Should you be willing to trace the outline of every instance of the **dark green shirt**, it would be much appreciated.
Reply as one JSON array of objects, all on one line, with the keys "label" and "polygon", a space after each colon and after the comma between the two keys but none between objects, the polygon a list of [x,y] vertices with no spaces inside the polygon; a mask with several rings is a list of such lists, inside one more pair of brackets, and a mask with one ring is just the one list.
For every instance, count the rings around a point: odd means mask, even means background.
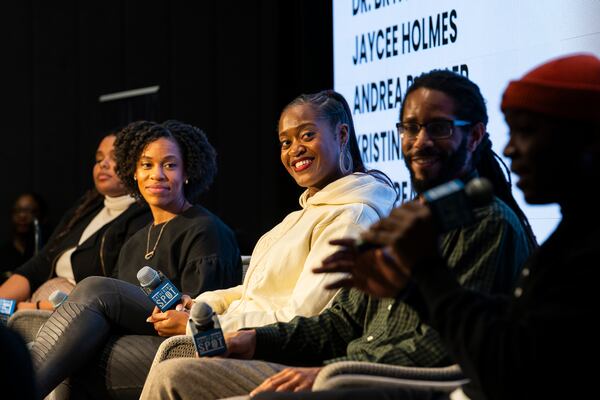
[{"label": "dark green shirt", "polygon": [[[278,323],[257,328],[257,344],[255,358],[292,365],[318,365],[347,360],[365,361],[410,366],[438,366],[452,363],[436,331],[421,321],[415,310],[400,299],[377,299],[355,289],[344,289],[339,292],[330,308],[313,317],[297,317],[287,323]],[[463,286],[475,290],[490,293],[507,293],[512,286],[524,262],[531,250],[527,237],[518,219],[511,209],[498,198],[489,205],[475,210],[477,223],[444,234],[441,241],[442,256]]]}]

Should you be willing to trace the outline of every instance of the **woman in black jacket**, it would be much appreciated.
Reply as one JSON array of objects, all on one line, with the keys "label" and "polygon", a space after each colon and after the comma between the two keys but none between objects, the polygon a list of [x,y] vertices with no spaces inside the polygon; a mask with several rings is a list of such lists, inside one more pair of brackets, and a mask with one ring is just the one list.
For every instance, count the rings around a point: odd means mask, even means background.
[{"label": "woman in black jacket", "polygon": [[[134,198],[128,194],[122,182],[115,172],[114,143],[116,137],[113,132],[102,138],[95,155],[96,160],[93,170],[93,176],[95,187],[83,196],[72,209],[67,212],[53,233],[45,247],[39,253],[17,269],[13,275],[0,287],[0,297],[14,299],[19,301],[17,309],[37,308],[52,309],[51,305],[46,299],[56,287],[68,293],[76,283],[89,276],[111,276],[121,247],[128,238],[149,222],[151,217],[147,206],[136,203]],[[26,302],[31,296],[33,301]]]}]

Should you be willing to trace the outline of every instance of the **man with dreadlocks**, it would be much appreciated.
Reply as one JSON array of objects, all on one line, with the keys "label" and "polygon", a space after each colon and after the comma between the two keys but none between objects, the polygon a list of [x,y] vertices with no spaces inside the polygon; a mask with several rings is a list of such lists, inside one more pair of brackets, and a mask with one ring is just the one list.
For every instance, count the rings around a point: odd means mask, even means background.
[{"label": "man with dreadlocks", "polygon": [[[404,297],[379,299],[354,288],[341,290],[335,298],[332,306],[313,318],[297,317],[286,323],[278,323],[254,329],[242,330],[226,335],[230,358],[267,360],[193,359],[169,360],[154,367],[146,383],[141,399],[159,399],[216,398],[268,391],[294,391],[310,389],[317,374],[324,364],[346,360],[365,361],[410,366],[444,366],[453,362],[436,331],[421,321],[417,313],[417,306],[409,306]],[[416,79],[407,94],[401,110],[399,127],[403,141],[403,153],[410,172],[414,190],[418,193],[455,178],[467,181],[477,176],[486,177],[492,182],[496,196],[490,204],[475,210],[475,223],[444,234],[441,241],[442,256],[463,287],[486,293],[506,293],[513,284],[525,260],[536,243],[525,217],[510,194],[510,187],[492,150],[486,127],[488,119],[484,101],[477,86],[466,78],[448,71],[433,71]],[[362,263],[368,269],[376,264],[371,251],[358,256],[346,240],[331,242],[344,245],[343,249],[324,260],[323,272],[347,263]],[[216,368],[226,374],[218,379],[208,379]],[[265,371],[280,371],[269,377]]]}]

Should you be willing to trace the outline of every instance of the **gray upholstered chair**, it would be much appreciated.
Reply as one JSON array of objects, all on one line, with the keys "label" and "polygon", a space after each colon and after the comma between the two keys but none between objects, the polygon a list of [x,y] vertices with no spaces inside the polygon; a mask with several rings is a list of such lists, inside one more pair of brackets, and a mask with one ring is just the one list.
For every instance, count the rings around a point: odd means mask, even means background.
[{"label": "gray upholstered chair", "polygon": [[251,257],[252,256],[242,255],[241,257],[243,270],[242,273],[242,283],[244,279],[250,263]]},{"label": "gray upholstered chair", "polygon": [[457,364],[445,367],[429,368],[396,366],[366,362],[348,361],[342,361],[325,366],[318,375],[313,386],[313,390],[326,390],[348,388],[377,386],[378,387],[403,387],[417,389],[422,388],[450,392],[468,382]]},{"label": "gray upholstered chair", "polygon": [[52,313],[52,311],[42,310],[22,310],[14,313],[9,319],[7,325],[22,336],[26,343],[33,342],[40,328],[46,321]]},{"label": "gray upholstered chair", "polygon": [[152,367],[157,364],[168,359],[179,358],[184,358],[195,357],[196,353],[192,337],[185,335],[176,335],[168,338],[162,342],[156,354],[152,363]]}]

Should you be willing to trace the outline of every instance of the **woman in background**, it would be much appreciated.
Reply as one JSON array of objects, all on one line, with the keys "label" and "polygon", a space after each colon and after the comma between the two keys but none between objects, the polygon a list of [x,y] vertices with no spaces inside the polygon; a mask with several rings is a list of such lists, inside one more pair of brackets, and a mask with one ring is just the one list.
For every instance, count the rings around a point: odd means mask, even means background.
[{"label": "woman in background", "polygon": [[31,192],[27,192],[18,196],[13,205],[11,212],[10,239],[0,245],[0,284],[12,275],[13,270],[22,265],[38,252],[43,245],[44,239],[43,234],[46,233],[46,229],[42,229],[46,218],[46,203],[40,195]]},{"label": "woman in background", "polygon": [[[72,209],[67,212],[51,236],[45,247],[35,256],[15,270],[13,274],[0,288],[0,297],[18,300],[18,309],[35,308],[52,309],[52,305],[47,300],[49,294],[58,289],[68,293],[76,283],[89,276],[111,276],[122,244],[150,220],[150,214],[147,207],[136,203],[134,198],[127,193],[123,184],[115,171],[116,162],[114,149],[115,133],[109,133],[101,141],[96,152],[93,170],[94,188],[85,194]],[[31,296],[33,302],[26,302]]]}]

